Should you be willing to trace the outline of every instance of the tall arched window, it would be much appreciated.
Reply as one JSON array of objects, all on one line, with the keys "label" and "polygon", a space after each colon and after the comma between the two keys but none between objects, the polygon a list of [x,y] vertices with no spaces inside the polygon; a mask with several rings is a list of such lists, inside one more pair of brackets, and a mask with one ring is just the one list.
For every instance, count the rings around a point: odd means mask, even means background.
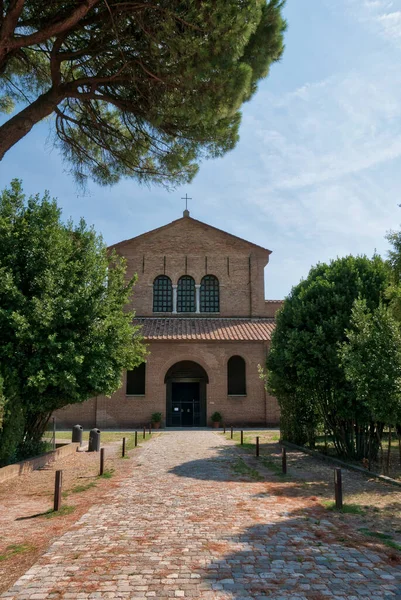
[{"label": "tall arched window", "polygon": [[160,275],[154,280],[153,289],[153,312],[172,312],[173,308],[173,304],[172,283],[169,277],[164,275]]},{"label": "tall arched window", "polygon": [[219,282],[217,278],[213,275],[207,275],[202,278],[200,289],[200,312],[219,312]]},{"label": "tall arched window", "polygon": [[186,275],[181,277],[178,281],[177,294],[177,312],[196,312],[195,282],[192,277]]},{"label": "tall arched window", "polygon": [[237,355],[238,356],[232,356],[228,361],[227,367],[228,383],[228,395],[246,395],[246,366],[245,361],[242,357]]}]

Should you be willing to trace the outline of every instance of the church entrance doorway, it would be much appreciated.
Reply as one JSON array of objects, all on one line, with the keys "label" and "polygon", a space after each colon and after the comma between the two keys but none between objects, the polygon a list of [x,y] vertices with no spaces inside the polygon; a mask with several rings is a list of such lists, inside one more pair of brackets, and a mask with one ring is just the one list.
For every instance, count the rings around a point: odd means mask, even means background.
[{"label": "church entrance doorway", "polygon": [[166,423],[167,427],[197,427],[206,425],[206,385],[208,382],[208,377],[206,372],[199,364],[192,361],[181,361],[172,366],[168,371],[165,378],[166,388]]},{"label": "church entrance doorway", "polygon": [[199,425],[200,417],[199,386],[199,382],[172,382],[172,426],[191,427]]}]

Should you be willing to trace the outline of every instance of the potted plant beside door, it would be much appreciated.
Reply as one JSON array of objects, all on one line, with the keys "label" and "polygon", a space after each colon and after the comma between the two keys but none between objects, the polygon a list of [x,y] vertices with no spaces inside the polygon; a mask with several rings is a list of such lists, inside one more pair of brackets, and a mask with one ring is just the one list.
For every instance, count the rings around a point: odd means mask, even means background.
[{"label": "potted plant beside door", "polygon": [[161,425],[162,417],[162,413],[158,412],[156,412],[151,415],[151,423],[153,428],[155,429],[159,429]]},{"label": "potted plant beside door", "polygon": [[219,428],[222,421],[222,414],[216,411],[211,416],[212,426],[215,428]]}]

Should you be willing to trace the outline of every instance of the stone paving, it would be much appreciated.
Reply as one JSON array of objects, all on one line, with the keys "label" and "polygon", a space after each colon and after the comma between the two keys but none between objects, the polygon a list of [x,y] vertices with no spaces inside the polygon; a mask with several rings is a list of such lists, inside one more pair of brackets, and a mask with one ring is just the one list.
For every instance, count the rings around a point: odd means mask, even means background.
[{"label": "stone paving", "polygon": [[92,507],[71,529],[53,544],[34,566],[0,597],[10,600],[74,600],[126,598],[132,600],[151,598],[186,598],[251,600],[301,600],[333,598],[339,600],[401,598],[401,565],[391,562],[386,554],[373,552],[368,547],[342,543],[326,512],[305,498],[279,496],[269,493],[269,482],[251,483],[234,474],[232,467],[238,460],[238,449],[213,431],[182,431],[164,434],[151,441],[133,459],[132,476],[111,492],[106,505]]}]

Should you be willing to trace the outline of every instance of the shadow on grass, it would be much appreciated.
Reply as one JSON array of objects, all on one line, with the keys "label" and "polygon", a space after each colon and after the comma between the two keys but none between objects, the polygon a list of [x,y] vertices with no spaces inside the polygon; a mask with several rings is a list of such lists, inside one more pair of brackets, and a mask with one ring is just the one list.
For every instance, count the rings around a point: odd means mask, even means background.
[{"label": "shadow on grass", "polygon": [[[215,447],[216,457],[184,462],[169,471],[177,476],[206,481],[213,481],[247,483],[260,483],[263,489],[255,490],[254,498],[267,498],[276,497],[278,503],[288,499],[301,499],[318,504],[334,499],[334,480],[332,467],[308,456],[287,452],[288,475],[284,476],[279,472],[281,455],[279,452],[271,452],[271,445],[261,445],[260,458],[256,457],[241,446],[229,445]],[[391,528],[397,535],[396,542],[401,544],[401,495],[398,488],[379,482],[370,480],[361,475],[343,469],[344,503],[360,507],[359,518],[365,521],[358,526],[365,524],[371,528],[386,531]]]},{"label": "shadow on grass", "polygon": [[44,512],[31,515],[23,517],[19,517],[14,520],[18,521],[23,521],[37,518],[41,517],[50,518],[65,516],[72,513],[75,509],[75,506],[66,505],[62,505],[60,509],[57,511],[50,509]]},{"label": "shadow on grass", "polygon": [[[333,486],[333,475],[336,465],[318,459],[300,451],[292,450],[287,448],[287,468],[291,479],[301,481],[310,488],[312,494],[319,494],[319,486],[321,494],[329,486]],[[345,487],[350,483],[353,488],[358,481],[360,489],[355,492],[368,491],[367,484],[374,489],[374,493],[380,496],[400,495],[400,489],[384,483],[371,477],[369,472],[358,474],[343,467],[343,482]],[[277,441],[269,440],[263,440],[261,432],[260,453],[262,459],[270,469],[278,474],[281,470],[281,457],[282,447]],[[255,450],[255,443],[250,443],[250,438],[245,435],[243,447],[239,443],[239,433],[233,440],[238,450],[254,456]],[[226,434],[226,440],[230,435]],[[254,436],[251,441],[256,440]]]},{"label": "shadow on grass", "polygon": [[42,517],[48,514],[48,511],[47,511],[40,513],[36,513],[36,514],[23,517],[18,517],[14,520],[19,521],[23,521],[37,518]]}]

